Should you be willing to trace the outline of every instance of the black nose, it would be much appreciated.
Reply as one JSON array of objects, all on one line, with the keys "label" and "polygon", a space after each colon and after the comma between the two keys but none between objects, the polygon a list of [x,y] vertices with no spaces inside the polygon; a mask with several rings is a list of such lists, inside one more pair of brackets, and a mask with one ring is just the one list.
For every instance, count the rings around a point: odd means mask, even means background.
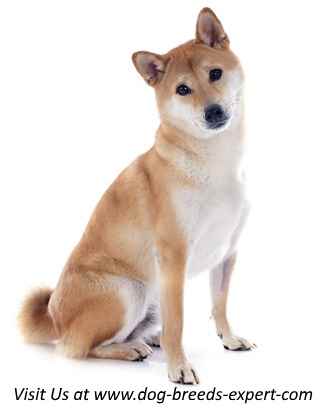
[{"label": "black nose", "polygon": [[228,118],[225,112],[221,106],[217,104],[213,104],[208,106],[205,110],[204,116],[207,123],[211,128],[215,128],[221,126],[225,124]]}]

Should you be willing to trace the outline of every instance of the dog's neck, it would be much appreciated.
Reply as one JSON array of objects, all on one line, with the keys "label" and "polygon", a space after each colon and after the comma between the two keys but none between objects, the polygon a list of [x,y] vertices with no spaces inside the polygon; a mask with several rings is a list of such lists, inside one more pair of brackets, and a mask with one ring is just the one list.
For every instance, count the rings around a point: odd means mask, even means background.
[{"label": "dog's neck", "polygon": [[181,171],[187,174],[188,177],[200,178],[205,180],[212,178],[223,177],[237,174],[242,171],[242,160],[244,149],[244,119],[242,114],[235,117],[227,129],[207,139],[200,139],[178,129],[172,125],[162,121],[156,134],[155,149],[160,156]]}]

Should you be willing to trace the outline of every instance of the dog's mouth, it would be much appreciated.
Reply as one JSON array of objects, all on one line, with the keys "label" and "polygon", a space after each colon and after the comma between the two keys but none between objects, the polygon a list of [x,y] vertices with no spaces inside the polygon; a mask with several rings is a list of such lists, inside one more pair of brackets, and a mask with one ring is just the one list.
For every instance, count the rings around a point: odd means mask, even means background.
[{"label": "dog's mouth", "polygon": [[220,120],[213,123],[209,123],[205,121],[203,117],[198,118],[192,121],[193,125],[200,130],[201,134],[201,137],[206,139],[211,137],[215,134],[220,133],[224,131],[228,128],[231,123],[232,119],[232,114],[228,114],[226,117]]},{"label": "dog's mouth", "polygon": [[230,116],[224,116],[226,117],[222,119],[213,123],[207,123],[206,121],[206,128],[212,130],[217,130],[222,128],[227,127],[228,124],[230,119]]},{"label": "dog's mouth", "polygon": [[209,135],[213,133],[218,133],[222,132],[228,128],[231,123],[232,118],[232,114],[228,114],[222,119],[218,120],[213,123],[209,123],[206,121],[202,120],[200,126],[203,130],[205,132]]}]

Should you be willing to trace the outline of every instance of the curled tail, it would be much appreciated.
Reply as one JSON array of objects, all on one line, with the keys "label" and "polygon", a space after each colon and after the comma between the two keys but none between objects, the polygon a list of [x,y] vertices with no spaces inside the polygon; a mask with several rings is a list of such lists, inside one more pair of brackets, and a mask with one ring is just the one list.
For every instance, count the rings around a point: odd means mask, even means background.
[{"label": "curled tail", "polygon": [[27,342],[34,343],[46,343],[57,338],[57,336],[52,319],[48,311],[48,304],[53,291],[46,288],[42,288],[33,291],[25,300],[19,313],[18,317],[18,321],[22,335]]}]

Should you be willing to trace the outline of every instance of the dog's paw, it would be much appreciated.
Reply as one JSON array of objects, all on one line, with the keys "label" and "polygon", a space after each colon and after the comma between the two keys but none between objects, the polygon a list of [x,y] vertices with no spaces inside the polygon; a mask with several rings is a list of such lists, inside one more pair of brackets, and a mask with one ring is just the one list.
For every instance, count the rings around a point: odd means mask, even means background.
[{"label": "dog's paw", "polygon": [[181,364],[175,365],[170,365],[169,368],[169,378],[172,382],[181,384],[190,385],[194,385],[199,384],[199,379],[195,371],[192,367],[188,362],[186,362]]},{"label": "dog's paw", "polygon": [[128,355],[127,359],[133,361],[142,361],[152,354],[153,350],[150,346],[143,342],[131,342],[128,346]]},{"label": "dog's paw", "polygon": [[158,347],[159,349],[160,345],[160,335],[161,337],[160,332],[159,334],[151,336],[148,340],[147,343],[152,346],[154,347]]},{"label": "dog's paw", "polygon": [[220,336],[221,340],[222,338],[223,345],[226,350],[233,351],[247,351],[252,350],[256,348],[256,344],[252,343],[245,339],[234,335],[231,335],[227,336]]}]

